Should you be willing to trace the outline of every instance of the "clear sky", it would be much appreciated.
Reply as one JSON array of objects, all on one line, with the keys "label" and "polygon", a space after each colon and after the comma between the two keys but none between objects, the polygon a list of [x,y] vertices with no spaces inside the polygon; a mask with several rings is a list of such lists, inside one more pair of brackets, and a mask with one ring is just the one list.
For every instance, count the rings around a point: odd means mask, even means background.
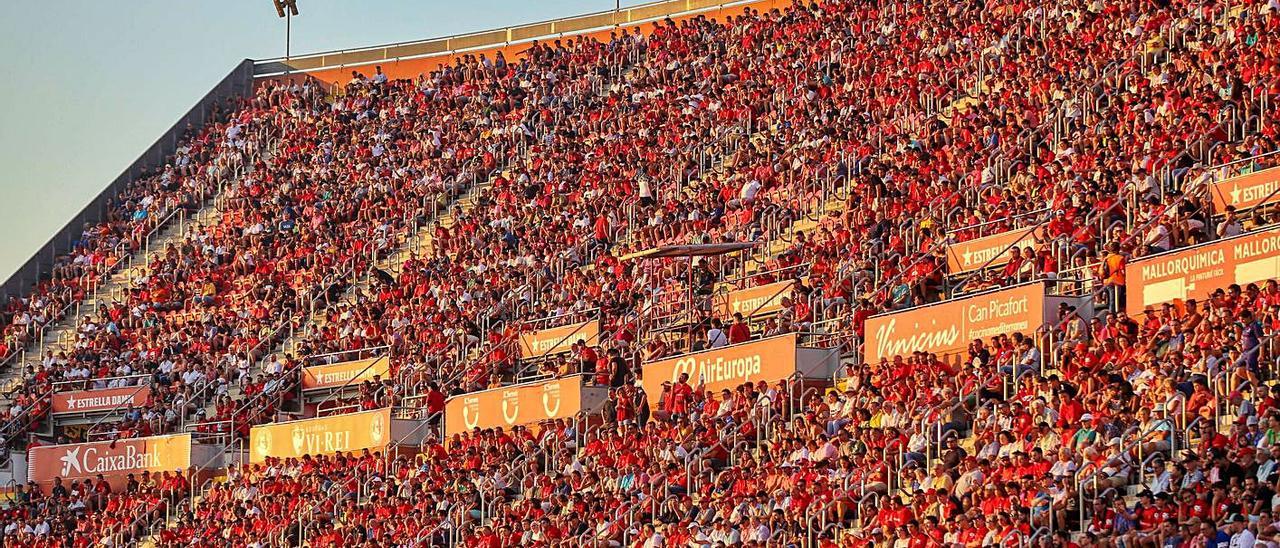
[{"label": "clear sky", "polygon": [[[277,17],[270,0],[59,0],[48,2],[0,0],[0,50],[5,74],[0,79],[0,282],[7,278],[243,58],[261,59],[284,56],[285,22]],[[389,0],[371,1],[297,0],[301,15],[293,20],[292,50],[295,54],[429,38],[611,9],[613,0]],[[645,3],[623,0],[623,6]]]}]

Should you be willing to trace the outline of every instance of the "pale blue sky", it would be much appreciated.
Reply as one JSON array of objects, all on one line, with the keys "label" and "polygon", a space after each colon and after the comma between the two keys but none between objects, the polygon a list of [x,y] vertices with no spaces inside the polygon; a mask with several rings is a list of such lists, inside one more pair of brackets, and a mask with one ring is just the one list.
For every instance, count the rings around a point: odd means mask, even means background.
[{"label": "pale blue sky", "polygon": [[[5,71],[0,78],[0,236],[0,281],[6,279],[60,228],[243,58],[270,58],[284,55],[284,20],[277,18],[271,0],[63,0],[50,2],[0,0],[0,57]],[[472,0],[461,2],[390,0],[363,2],[330,0],[298,0],[301,15],[293,21],[294,54],[428,38],[611,9],[613,0]],[[622,1],[623,6],[637,5],[642,1]]]}]

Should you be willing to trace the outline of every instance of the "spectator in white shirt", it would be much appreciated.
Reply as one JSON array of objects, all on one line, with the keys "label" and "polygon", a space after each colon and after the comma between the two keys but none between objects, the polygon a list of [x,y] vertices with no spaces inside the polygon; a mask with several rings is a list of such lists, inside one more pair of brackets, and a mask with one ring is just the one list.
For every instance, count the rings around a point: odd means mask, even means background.
[{"label": "spectator in white shirt", "polygon": [[711,326],[708,330],[707,335],[707,348],[716,348],[726,346],[728,343],[727,335],[723,329],[719,319],[711,319]]}]

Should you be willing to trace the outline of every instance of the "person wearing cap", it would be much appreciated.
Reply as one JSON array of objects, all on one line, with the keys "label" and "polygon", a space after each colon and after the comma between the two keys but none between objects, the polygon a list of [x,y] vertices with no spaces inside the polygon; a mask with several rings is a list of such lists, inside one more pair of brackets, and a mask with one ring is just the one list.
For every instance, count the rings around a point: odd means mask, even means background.
[{"label": "person wearing cap", "polygon": [[1072,437],[1072,441],[1070,447],[1075,451],[1079,451],[1086,447],[1093,445],[1099,438],[1099,434],[1096,429],[1095,417],[1090,413],[1084,413],[1080,418],[1080,423],[1076,432]]},{"label": "person wearing cap", "polygon": [[879,547],[888,545],[889,541],[886,537],[884,530],[880,527],[873,527],[870,532],[870,537],[869,541],[872,546]]},{"label": "person wearing cap", "polygon": [[1248,523],[1249,519],[1242,514],[1236,513],[1227,517],[1226,533],[1230,534],[1229,548],[1254,548],[1256,541],[1256,537]]}]

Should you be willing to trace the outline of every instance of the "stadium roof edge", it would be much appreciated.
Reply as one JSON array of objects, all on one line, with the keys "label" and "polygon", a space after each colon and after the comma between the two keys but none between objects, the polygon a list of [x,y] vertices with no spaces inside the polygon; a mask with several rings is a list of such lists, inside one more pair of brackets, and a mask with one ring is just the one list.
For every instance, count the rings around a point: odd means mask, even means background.
[{"label": "stadium roof edge", "polygon": [[384,63],[452,55],[532,42],[538,40],[577,36],[627,25],[643,24],[673,16],[691,15],[730,8],[758,5],[766,9],[792,4],[789,0],[666,0],[615,10],[603,11],[489,30],[443,37],[313,53],[293,56],[254,60],[254,78],[270,78],[292,73],[306,73],[335,69],[342,69]]},{"label": "stadium roof edge", "polygon": [[216,105],[223,103],[230,97],[244,97],[253,95],[253,60],[243,58],[233,66],[228,73],[178,119],[130,164],[92,198],[39,248],[0,285],[0,298],[29,295],[36,283],[47,278],[58,257],[70,252],[80,240],[87,223],[97,223],[106,218],[109,203],[134,181],[142,178],[147,171],[163,166],[176,150],[188,126],[199,129],[209,122]]}]

